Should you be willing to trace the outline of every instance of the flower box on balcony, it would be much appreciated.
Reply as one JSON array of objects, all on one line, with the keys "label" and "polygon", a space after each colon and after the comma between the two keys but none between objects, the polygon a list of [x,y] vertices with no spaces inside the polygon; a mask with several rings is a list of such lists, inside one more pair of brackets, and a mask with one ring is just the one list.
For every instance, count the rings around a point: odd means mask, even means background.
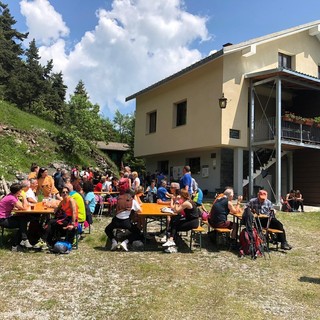
[{"label": "flower box on balcony", "polygon": [[314,120],[313,119],[305,118],[303,124],[308,126],[312,126],[314,124]]}]

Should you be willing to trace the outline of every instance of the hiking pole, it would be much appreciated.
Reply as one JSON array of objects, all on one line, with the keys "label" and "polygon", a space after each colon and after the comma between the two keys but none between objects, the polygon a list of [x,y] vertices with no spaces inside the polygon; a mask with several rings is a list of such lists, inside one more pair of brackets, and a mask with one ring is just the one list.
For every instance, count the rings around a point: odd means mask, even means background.
[{"label": "hiking pole", "polygon": [[[255,216],[255,221],[256,227],[258,231],[258,235],[259,235],[261,241],[261,245],[262,253],[265,259],[266,259],[265,253],[265,249],[267,251],[269,259],[271,259],[271,258],[267,243],[266,236],[264,235],[261,223],[259,216],[259,214],[258,213],[256,218]],[[269,222],[270,221],[268,221],[267,226]]]}]

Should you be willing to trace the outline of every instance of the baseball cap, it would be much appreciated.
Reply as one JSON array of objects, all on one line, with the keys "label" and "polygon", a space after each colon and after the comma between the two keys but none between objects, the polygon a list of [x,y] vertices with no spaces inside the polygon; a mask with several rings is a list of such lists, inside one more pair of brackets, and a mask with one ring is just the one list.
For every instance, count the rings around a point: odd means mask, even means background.
[{"label": "baseball cap", "polygon": [[259,190],[258,195],[259,198],[262,199],[267,199],[267,196],[268,194],[266,190]]}]

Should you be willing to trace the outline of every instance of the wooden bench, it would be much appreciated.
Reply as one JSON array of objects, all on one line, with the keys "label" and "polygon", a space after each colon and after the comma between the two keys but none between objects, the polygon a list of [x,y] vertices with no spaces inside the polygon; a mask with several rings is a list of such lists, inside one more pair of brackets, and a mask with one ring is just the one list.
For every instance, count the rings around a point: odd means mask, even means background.
[{"label": "wooden bench", "polygon": [[202,248],[202,233],[206,231],[205,230],[200,224],[197,228],[191,230],[190,241],[190,250],[192,250],[192,245],[193,239],[196,235],[197,233],[199,236],[199,238],[200,252]]},{"label": "wooden bench", "polygon": [[201,223],[201,225],[206,225],[208,230],[208,234],[211,230],[212,231],[215,233],[215,240],[218,248],[218,246],[219,242],[217,241],[219,240],[218,237],[224,234],[230,234],[232,230],[227,228],[215,228],[211,227],[208,221],[206,220],[202,220]]},{"label": "wooden bench", "polygon": [[[267,247],[269,250],[270,236],[272,234],[282,234],[283,232],[282,230],[270,228],[266,229],[268,228],[263,228],[263,231],[265,234],[266,235]],[[276,244],[276,250],[278,250],[278,241]]]}]

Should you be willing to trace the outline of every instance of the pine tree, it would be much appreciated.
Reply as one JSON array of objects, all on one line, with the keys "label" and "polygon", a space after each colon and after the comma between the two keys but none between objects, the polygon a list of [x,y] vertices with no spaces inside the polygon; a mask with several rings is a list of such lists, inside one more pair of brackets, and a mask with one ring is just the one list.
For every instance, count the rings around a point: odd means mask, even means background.
[{"label": "pine tree", "polygon": [[12,27],[16,24],[16,22],[10,13],[8,6],[0,1],[0,85],[5,96],[9,80],[13,73],[16,68],[22,65],[21,57],[24,52],[21,44],[23,40],[27,38],[28,33],[22,34]]}]

